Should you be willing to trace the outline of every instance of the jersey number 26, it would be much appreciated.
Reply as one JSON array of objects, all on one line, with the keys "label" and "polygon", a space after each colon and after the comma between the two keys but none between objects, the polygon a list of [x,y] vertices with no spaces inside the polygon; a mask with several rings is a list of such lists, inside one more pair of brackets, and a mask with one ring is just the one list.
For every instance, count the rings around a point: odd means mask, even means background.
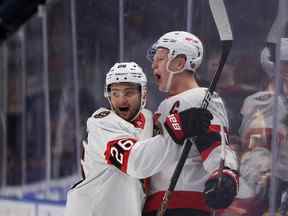
[{"label": "jersey number 26", "polygon": [[124,139],[120,139],[111,141],[108,142],[105,156],[107,163],[113,165],[119,169],[124,172],[126,172],[128,163],[129,154],[131,149],[136,142],[137,141],[136,139],[128,138],[122,138]]}]

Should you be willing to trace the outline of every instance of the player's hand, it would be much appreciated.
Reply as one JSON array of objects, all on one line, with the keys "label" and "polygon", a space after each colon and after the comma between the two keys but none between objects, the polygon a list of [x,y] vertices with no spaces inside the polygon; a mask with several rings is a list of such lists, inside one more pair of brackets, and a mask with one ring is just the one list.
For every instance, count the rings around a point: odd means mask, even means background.
[{"label": "player's hand", "polygon": [[213,118],[212,114],[207,110],[202,108],[191,108],[186,110],[179,113],[175,113],[168,116],[166,119],[164,124],[169,134],[177,144],[183,144],[183,143],[186,138],[198,136],[202,135],[207,133],[209,125],[210,125],[211,121]]},{"label": "player's hand", "polygon": [[205,184],[204,195],[205,200],[209,208],[216,209],[221,209],[226,208],[232,203],[234,199],[237,194],[238,189],[239,179],[238,175],[233,171],[229,169],[224,168],[222,171],[222,175],[217,169],[206,182]]},{"label": "player's hand", "polygon": [[206,133],[202,133],[204,134],[197,136],[194,140],[197,148],[200,154],[206,150],[210,148],[214,145],[215,148],[218,145],[216,144],[220,145],[221,141],[221,136],[219,132],[215,132],[215,131],[210,130]]}]

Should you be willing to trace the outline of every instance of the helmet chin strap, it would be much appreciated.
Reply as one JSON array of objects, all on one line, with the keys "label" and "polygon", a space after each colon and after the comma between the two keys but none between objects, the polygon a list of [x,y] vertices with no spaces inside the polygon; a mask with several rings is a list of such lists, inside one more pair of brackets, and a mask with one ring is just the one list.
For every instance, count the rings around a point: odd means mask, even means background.
[{"label": "helmet chin strap", "polygon": [[110,105],[111,109],[111,110],[115,112],[115,110],[112,104],[110,96],[108,96],[106,97]]},{"label": "helmet chin strap", "polygon": [[141,103],[140,105],[140,109],[139,107],[138,112],[136,112],[136,114],[129,120],[127,121],[132,122],[136,119],[137,119],[137,118],[139,115],[142,109],[141,108]]},{"label": "helmet chin strap", "polygon": [[165,86],[163,90],[163,92],[167,92],[166,93],[170,91],[171,86],[172,82],[172,77],[173,79],[174,74],[178,74],[184,71],[185,67],[185,65],[182,69],[175,71],[173,71],[169,69],[169,66],[171,62],[174,58],[169,58],[169,59],[166,64],[166,69],[168,72],[169,73],[167,81]]},{"label": "helmet chin strap", "polygon": [[138,117],[142,110],[145,106],[146,104],[146,100],[144,98],[144,92],[147,90],[143,89],[146,87],[141,86],[141,92],[140,101],[139,105],[138,112],[136,112],[136,113],[130,121],[129,119],[129,122],[133,122]]},{"label": "helmet chin strap", "polygon": [[174,75],[173,73],[169,72],[168,78],[165,86],[163,90],[163,92],[167,93],[167,91],[168,93],[171,87],[172,79]]}]

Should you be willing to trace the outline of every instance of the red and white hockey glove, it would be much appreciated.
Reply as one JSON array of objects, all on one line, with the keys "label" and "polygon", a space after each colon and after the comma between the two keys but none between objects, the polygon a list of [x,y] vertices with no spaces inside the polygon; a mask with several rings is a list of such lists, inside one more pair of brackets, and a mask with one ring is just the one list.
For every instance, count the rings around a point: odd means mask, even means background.
[{"label": "red and white hockey glove", "polygon": [[223,209],[228,207],[233,201],[236,195],[237,195],[239,183],[239,175],[234,171],[227,168],[222,169],[222,174],[217,170],[212,174],[205,184],[204,195],[205,200],[209,208],[216,209]]},{"label": "red and white hockey glove", "polygon": [[199,136],[207,133],[209,125],[210,125],[211,121],[213,118],[212,114],[207,110],[202,108],[191,108],[186,110],[179,113],[174,113],[168,116],[165,120],[164,125],[167,131],[174,141],[178,144],[182,145],[185,139],[191,137]]}]

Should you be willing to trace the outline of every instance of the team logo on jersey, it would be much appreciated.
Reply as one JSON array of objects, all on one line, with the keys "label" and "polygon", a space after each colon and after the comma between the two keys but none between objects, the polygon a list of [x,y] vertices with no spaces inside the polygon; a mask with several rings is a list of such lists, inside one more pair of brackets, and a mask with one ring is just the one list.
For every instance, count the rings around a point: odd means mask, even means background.
[{"label": "team logo on jersey", "polygon": [[272,93],[266,93],[268,94],[263,94],[256,97],[255,96],[255,100],[260,101],[265,101],[271,98],[273,95]]},{"label": "team logo on jersey", "polygon": [[135,127],[138,128],[144,129],[145,123],[145,115],[144,117],[143,113],[140,113],[136,119],[132,122]]},{"label": "team logo on jersey", "polygon": [[98,113],[93,116],[95,118],[103,118],[109,115],[110,113],[110,111],[103,111],[99,113]]}]

